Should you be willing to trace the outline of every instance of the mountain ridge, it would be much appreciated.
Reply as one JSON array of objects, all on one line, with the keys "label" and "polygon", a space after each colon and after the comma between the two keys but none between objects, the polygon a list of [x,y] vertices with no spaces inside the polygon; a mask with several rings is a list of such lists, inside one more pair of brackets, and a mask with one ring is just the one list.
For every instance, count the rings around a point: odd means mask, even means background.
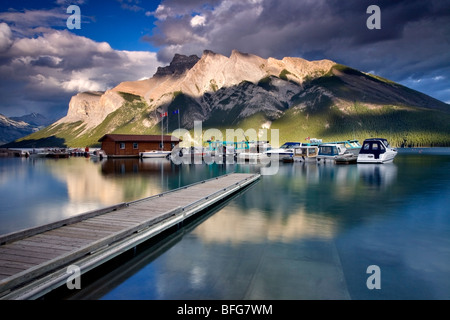
[{"label": "mountain ridge", "polygon": [[[35,140],[54,135],[63,138],[68,146],[78,144],[95,145],[99,137],[106,133],[122,133],[153,134],[161,132],[160,113],[169,112],[169,130],[178,128],[178,120],[170,114],[176,110],[180,110],[180,126],[191,131],[195,121],[202,121],[206,127],[215,126],[222,130],[228,127],[243,126],[244,131],[252,126],[256,129],[263,127],[280,129],[280,139],[299,140],[304,136],[319,135],[331,138],[343,138],[349,127],[361,133],[359,139],[372,134],[388,134],[395,131],[394,139],[396,144],[408,142],[413,144],[450,145],[450,133],[447,126],[440,124],[441,119],[450,119],[450,106],[440,101],[391,81],[344,66],[330,60],[309,61],[295,57],[286,57],[280,60],[272,58],[265,59],[258,56],[233,50],[229,57],[205,49],[201,57],[176,55],[168,66],[159,68],[150,79],[122,82],[115,87],[105,92],[80,93],[71,98],[67,116],[43,130],[27,138]],[[402,132],[397,132],[395,122],[406,122]],[[417,132],[425,136],[429,131],[432,138],[414,139]],[[433,123],[420,124],[420,117],[439,124],[433,128]],[[26,138],[16,142],[26,144]],[[379,125],[372,119],[381,119]],[[384,130],[379,133],[378,126]],[[408,125],[412,131],[408,133]]]},{"label": "mountain ridge", "polygon": [[44,116],[38,113],[33,113],[25,115],[18,117],[7,117],[1,114],[0,115],[0,146],[21,138],[37,131],[54,122],[48,119]]}]

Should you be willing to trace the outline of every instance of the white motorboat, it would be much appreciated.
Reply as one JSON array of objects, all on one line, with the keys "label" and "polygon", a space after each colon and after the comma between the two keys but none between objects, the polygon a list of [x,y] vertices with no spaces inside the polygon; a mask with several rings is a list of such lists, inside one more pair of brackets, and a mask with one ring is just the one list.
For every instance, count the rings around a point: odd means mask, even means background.
[{"label": "white motorboat", "polygon": [[357,158],[357,163],[384,163],[393,161],[398,152],[396,149],[391,147],[386,139],[380,138],[372,138],[364,140],[363,144]]},{"label": "white motorboat", "polygon": [[91,155],[92,158],[97,158],[101,160],[104,160],[102,159],[107,158],[107,155],[105,151],[100,149],[101,150],[94,150]]},{"label": "white motorboat", "polygon": [[140,152],[139,155],[140,158],[165,158],[171,153],[170,151],[156,150],[152,150],[148,151]]},{"label": "white motorboat", "polygon": [[281,160],[287,157],[293,157],[294,155],[294,149],[303,145],[299,142],[287,142],[278,148],[271,148],[263,153],[265,154],[265,155],[270,157],[274,155],[278,156],[279,160]]}]

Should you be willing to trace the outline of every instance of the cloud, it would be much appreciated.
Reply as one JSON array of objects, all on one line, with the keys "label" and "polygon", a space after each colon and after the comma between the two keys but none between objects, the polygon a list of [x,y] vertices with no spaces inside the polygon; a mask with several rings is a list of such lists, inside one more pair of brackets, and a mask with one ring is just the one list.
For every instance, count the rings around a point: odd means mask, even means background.
[{"label": "cloud", "polygon": [[[450,49],[450,3],[436,0],[425,1],[417,0],[380,1],[362,0],[230,0],[206,1],[163,0],[157,9],[152,14],[157,20],[152,34],[145,36],[143,39],[161,48],[157,57],[164,62],[169,62],[175,53],[200,55],[205,48],[228,56],[233,49],[256,54],[266,58],[271,57],[299,56],[311,60],[328,59],[357,68],[363,71],[370,70],[389,79],[400,82],[412,77],[428,76],[432,74],[444,76],[449,73]],[[370,15],[366,11],[371,4],[377,4],[381,10],[381,30],[369,30],[365,24]]]},{"label": "cloud", "polygon": [[104,91],[117,85],[123,81],[134,80],[152,76],[159,64],[156,58],[156,53],[148,52],[120,51],[112,49],[108,43],[94,41],[85,37],[79,36],[66,30],[57,30],[49,28],[40,28],[34,36],[14,36],[9,25],[3,22],[0,26],[0,95],[2,99],[0,103],[0,108],[5,115],[20,115],[31,112],[40,112],[44,114],[57,114],[61,116],[65,115],[71,96],[82,91]]},{"label": "cloud", "polygon": [[13,42],[12,39],[12,34],[11,30],[7,24],[5,23],[0,23],[0,52],[3,52],[9,49]]},{"label": "cloud", "polygon": [[203,26],[205,25],[206,19],[204,16],[196,15],[191,19],[190,23],[192,27]]},{"label": "cloud", "polygon": [[6,23],[10,26],[11,30],[21,36],[26,36],[34,33],[33,29],[37,27],[43,28],[52,27],[66,27],[67,13],[59,8],[55,8],[50,10],[32,10],[16,11],[0,12],[0,20]]}]

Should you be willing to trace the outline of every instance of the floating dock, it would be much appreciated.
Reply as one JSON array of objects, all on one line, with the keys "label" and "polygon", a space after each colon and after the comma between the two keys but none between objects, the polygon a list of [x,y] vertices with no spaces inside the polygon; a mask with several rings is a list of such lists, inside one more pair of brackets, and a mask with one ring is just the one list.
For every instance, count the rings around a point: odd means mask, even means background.
[{"label": "floating dock", "polygon": [[0,299],[36,299],[67,283],[72,275],[67,268],[73,265],[79,268],[81,274],[85,273],[129,250],[200,212],[208,209],[218,202],[245,188],[260,178],[260,174],[250,174],[232,173],[129,203],[121,203],[114,206],[92,211],[70,218],[45,225],[0,236]]}]

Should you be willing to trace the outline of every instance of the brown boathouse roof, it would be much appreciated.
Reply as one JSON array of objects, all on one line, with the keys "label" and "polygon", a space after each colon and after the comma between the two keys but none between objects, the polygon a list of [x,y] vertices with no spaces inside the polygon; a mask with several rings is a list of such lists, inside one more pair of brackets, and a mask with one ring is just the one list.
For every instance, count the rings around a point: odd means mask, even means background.
[{"label": "brown boathouse roof", "polygon": [[108,138],[110,140],[118,142],[161,142],[161,138],[163,138],[163,142],[177,142],[181,141],[180,139],[169,135],[143,135],[123,134],[107,134],[98,140],[100,142]]}]

